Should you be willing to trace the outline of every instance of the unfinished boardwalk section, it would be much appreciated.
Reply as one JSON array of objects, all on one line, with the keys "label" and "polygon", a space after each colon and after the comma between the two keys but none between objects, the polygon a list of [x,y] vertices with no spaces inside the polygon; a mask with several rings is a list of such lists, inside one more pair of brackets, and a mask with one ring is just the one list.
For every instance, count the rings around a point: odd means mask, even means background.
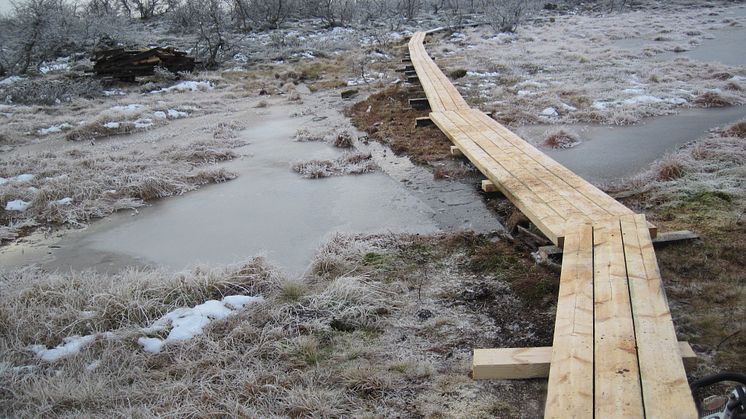
[{"label": "unfinished boardwalk section", "polygon": [[[427,53],[424,46],[427,33],[417,32],[408,44],[411,61],[431,108],[430,118],[466,157],[552,241],[564,250],[554,337],[549,366],[549,380],[545,418],[619,418],[697,418],[682,360],[683,345],[677,341],[651,238],[656,231],[645,219],[558,163],[479,110],[471,108]],[[507,348],[475,353],[474,375],[489,376],[489,359],[509,354],[519,359],[512,370],[498,369],[503,374],[488,378],[512,378],[536,376],[546,370],[547,349],[538,348]]]}]

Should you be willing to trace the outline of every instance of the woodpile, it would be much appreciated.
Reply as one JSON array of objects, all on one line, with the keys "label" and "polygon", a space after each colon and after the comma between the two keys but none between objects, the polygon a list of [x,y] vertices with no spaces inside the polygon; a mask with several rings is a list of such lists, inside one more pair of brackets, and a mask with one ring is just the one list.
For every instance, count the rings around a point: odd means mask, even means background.
[{"label": "woodpile", "polygon": [[196,62],[194,57],[189,57],[186,52],[181,51],[171,48],[132,49],[116,48],[117,49],[100,50],[95,53],[95,64],[93,70],[95,74],[101,77],[114,78],[126,81],[134,81],[136,77],[154,75],[156,65],[162,67],[174,73],[183,72],[189,72],[194,69]]}]

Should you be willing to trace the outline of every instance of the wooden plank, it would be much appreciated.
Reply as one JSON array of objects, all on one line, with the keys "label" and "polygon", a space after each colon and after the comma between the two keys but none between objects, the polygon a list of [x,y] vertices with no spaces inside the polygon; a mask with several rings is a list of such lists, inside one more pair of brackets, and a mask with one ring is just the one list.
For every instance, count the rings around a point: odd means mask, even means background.
[{"label": "wooden plank", "polygon": [[450,146],[450,154],[454,156],[463,156],[463,154],[460,149],[456,146]]},{"label": "wooden plank", "polygon": [[642,393],[638,365],[635,335],[625,263],[624,251],[619,220],[611,220],[594,224],[594,280],[594,412],[597,417],[644,417]]},{"label": "wooden plank", "polygon": [[[553,347],[545,347],[513,348],[500,348],[474,349],[472,361],[472,378],[476,380],[489,379],[496,380],[542,378],[549,377]],[[683,362],[687,369],[692,368],[696,365],[697,356],[687,341],[679,341],[678,348]]]},{"label": "wooden plank", "polygon": [[594,311],[593,294],[593,227],[583,223],[565,236],[565,255],[563,259],[559,290],[548,390],[545,412],[545,418],[585,418],[593,416],[593,315]]},{"label": "wooden plank", "polygon": [[492,193],[499,192],[499,190],[495,184],[491,181],[486,179],[481,181],[481,190],[487,193]]},{"label": "wooden plank", "polygon": [[671,356],[679,351],[674,327],[649,233],[644,215],[633,215],[620,218],[623,238],[627,272],[636,340],[645,412],[646,416],[652,418],[696,418],[697,414],[681,357]]}]

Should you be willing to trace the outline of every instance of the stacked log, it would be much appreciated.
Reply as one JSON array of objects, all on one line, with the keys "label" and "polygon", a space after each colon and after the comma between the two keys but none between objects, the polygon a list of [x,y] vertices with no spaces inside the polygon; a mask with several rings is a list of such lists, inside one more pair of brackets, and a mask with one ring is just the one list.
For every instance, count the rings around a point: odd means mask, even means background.
[{"label": "stacked log", "polygon": [[95,53],[95,64],[93,70],[95,74],[101,77],[114,78],[127,81],[134,81],[136,77],[154,75],[156,65],[175,73],[192,71],[196,63],[194,57],[189,57],[186,52],[181,51],[171,48],[131,49],[116,48],[117,49],[100,50]]}]

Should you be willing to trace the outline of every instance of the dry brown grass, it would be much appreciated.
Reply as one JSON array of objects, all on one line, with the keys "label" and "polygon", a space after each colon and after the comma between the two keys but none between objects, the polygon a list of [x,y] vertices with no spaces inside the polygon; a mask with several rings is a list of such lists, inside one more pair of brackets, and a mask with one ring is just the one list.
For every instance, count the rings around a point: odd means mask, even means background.
[{"label": "dry brown grass", "polygon": [[726,107],[732,105],[732,102],[721,95],[717,93],[713,92],[707,92],[702,94],[701,94],[694,99],[692,103],[708,108]]},{"label": "dry brown grass", "polygon": [[573,147],[579,143],[578,138],[574,135],[563,130],[558,130],[549,133],[545,139],[542,144],[547,147],[554,149],[564,149]]},{"label": "dry brown grass", "polygon": [[370,153],[354,152],[348,152],[338,158],[333,160],[313,160],[301,162],[297,162],[292,165],[292,169],[306,178],[315,179],[352,174],[362,174],[374,171],[379,167],[372,161],[372,156]]},{"label": "dry brown grass", "polygon": [[409,106],[408,99],[412,97],[406,89],[397,85],[372,95],[367,99],[355,104],[347,110],[347,114],[358,129],[367,132],[370,138],[379,141],[390,146],[395,153],[408,155],[412,161],[423,164],[439,160],[450,159],[450,147],[451,143],[439,129],[433,126],[416,128],[414,122],[417,117],[427,116],[427,111],[415,110]]},{"label": "dry brown grass", "polygon": [[724,132],[725,135],[732,136],[740,138],[746,138],[746,121],[740,121],[726,129]]},{"label": "dry brown grass", "polygon": [[686,172],[686,166],[684,161],[682,161],[681,157],[676,155],[668,155],[654,164],[655,178],[662,181],[671,181],[682,177]]}]

